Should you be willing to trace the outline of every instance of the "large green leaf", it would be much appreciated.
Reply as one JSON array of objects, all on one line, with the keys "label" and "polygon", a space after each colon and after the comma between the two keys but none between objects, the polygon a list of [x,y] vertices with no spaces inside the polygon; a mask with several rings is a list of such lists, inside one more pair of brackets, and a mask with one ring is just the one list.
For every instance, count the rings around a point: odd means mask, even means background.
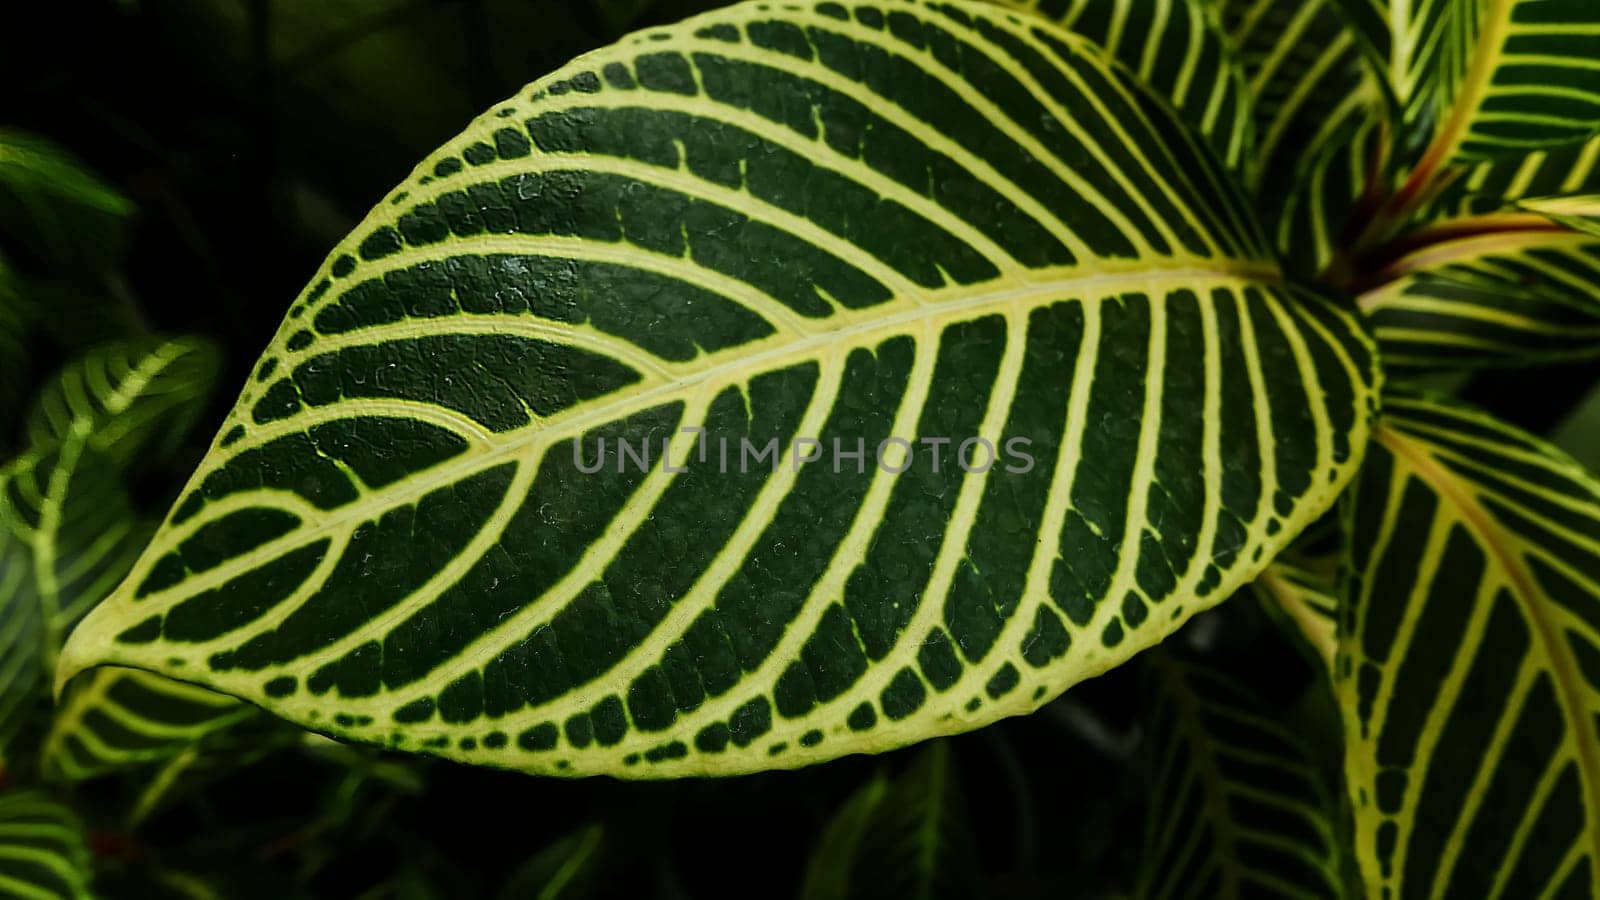
[{"label": "large green leaf", "polygon": [[[289,315],[208,456],[128,581],[72,635],[58,678],[101,663],[143,668],[245,698],[304,726],[343,737],[532,771],[662,776],[793,766],[972,728],[1029,709],[1150,645],[1248,580],[1337,494],[1359,460],[1374,403],[1375,360],[1350,311],[1281,281],[1240,198],[1204,146],[1090,44],[1031,17],[983,4],[892,2],[732,7],[589,54],[492,111],[420,168],[336,250]],[[617,466],[621,438],[659,462],[665,440],[671,465]],[[1034,455],[989,465],[980,445],[958,446],[974,437]],[[574,451],[591,463],[603,438],[612,446],[603,470],[583,475]],[[750,465],[739,441],[777,451]]]},{"label": "large green leaf", "polygon": [[810,857],[799,896],[803,900],[961,900],[982,895],[982,879],[973,836],[948,742],[938,741],[921,750],[906,770],[892,778],[878,773],[848,798],[822,831]]},{"label": "large green leaf", "polygon": [[1583,0],[1343,0],[1359,32],[1366,38],[1402,109],[1403,120],[1430,137],[1429,150],[1418,168],[1431,169],[1447,163],[1513,156],[1587,138],[1600,129],[1600,28],[1600,5]]},{"label": "large green leaf", "polygon": [[1250,98],[1243,64],[1223,28],[1212,0],[1003,0],[1006,5],[1027,9],[1102,46],[1148,86],[1171,102],[1181,118],[1204,135],[1222,160],[1232,169],[1245,171],[1255,163]]},{"label": "large green leaf", "polygon": [[1141,898],[1194,898],[1198,900],[1255,897],[1342,898],[1336,848],[1334,806],[1303,741],[1274,718],[1247,688],[1206,667],[1160,652],[1152,669],[1146,736],[1148,805],[1137,896]]},{"label": "large green leaf", "polygon": [[1541,217],[1532,222],[1515,221],[1512,226],[1480,233],[1461,227],[1473,219],[1441,224],[1416,235],[1416,247],[1387,265],[1380,276],[1391,280],[1362,294],[1359,304],[1369,316],[1386,364],[1393,368],[1436,370],[1544,364],[1600,354],[1600,236],[1573,231]]},{"label": "large green leaf", "polygon": [[85,900],[89,899],[90,859],[81,824],[66,805],[42,793],[34,791],[11,791],[0,795],[0,891],[19,900]]},{"label": "large green leaf", "polygon": [[126,221],[134,209],[122,195],[61,148],[39,136],[12,129],[0,128],[0,229],[62,274],[91,275],[109,268],[118,258],[125,238]]},{"label": "large green leaf", "polygon": [[1372,68],[1362,57],[1358,42],[1337,8],[1337,0],[1305,0],[1291,4],[1274,0],[1210,0],[1220,7],[1225,27],[1237,47],[1247,73],[1259,161],[1254,193],[1278,250],[1302,272],[1316,273],[1333,258],[1342,232],[1359,199],[1378,186],[1386,159],[1387,98]]},{"label": "large green leaf", "polygon": [[1600,538],[1600,483],[1553,447],[1472,410],[1395,396],[1386,400],[1386,416],[1345,510],[1350,559],[1342,593],[1336,684],[1346,721],[1346,779],[1354,811],[1356,852],[1369,897],[1579,897],[1600,892]]}]

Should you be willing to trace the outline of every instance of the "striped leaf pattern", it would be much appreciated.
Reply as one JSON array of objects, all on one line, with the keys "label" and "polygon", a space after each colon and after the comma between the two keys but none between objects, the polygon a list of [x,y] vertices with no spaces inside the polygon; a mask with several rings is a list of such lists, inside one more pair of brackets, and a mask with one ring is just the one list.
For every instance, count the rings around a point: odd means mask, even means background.
[{"label": "striped leaf pattern", "polygon": [[42,449],[78,442],[118,464],[126,464],[148,449],[160,453],[160,443],[183,435],[198,409],[198,403],[210,390],[220,365],[219,353],[213,345],[198,338],[146,339],[109,343],[92,349],[66,368],[41,391],[25,425],[28,445]]},{"label": "striped leaf pattern", "polygon": [[1403,112],[1403,120],[1431,135],[1431,145],[1419,168],[1432,169],[1447,163],[1514,156],[1560,144],[1584,140],[1600,129],[1600,10],[1591,0],[1345,0],[1345,8],[1373,51]]},{"label": "striped leaf pattern", "polygon": [[1254,592],[1270,615],[1286,624],[1291,633],[1298,636],[1313,655],[1332,670],[1337,643],[1336,631],[1338,610],[1337,589],[1331,578],[1323,577],[1294,564],[1280,559],[1268,567],[1252,584]]},{"label": "striped leaf pattern", "polygon": [[1600,193],[1600,137],[1588,141],[1464,167],[1442,187],[1420,218],[1426,222],[1514,211],[1523,199]]},{"label": "striped leaf pattern", "polygon": [[109,459],[75,442],[49,450],[31,452],[0,470],[0,531],[6,532],[7,556],[16,561],[1,582],[7,592],[4,604],[23,603],[38,609],[44,660],[52,661],[68,629],[125,577],[151,531],[137,521],[129,499]]},{"label": "striped leaf pattern", "polygon": [[42,766],[47,778],[77,780],[170,757],[191,747],[210,734],[229,727],[254,713],[254,708],[223,695],[147,672],[111,667],[96,670],[74,681],[59,705],[43,748]]},{"label": "striped leaf pattern", "polygon": [[1148,86],[1171,102],[1181,118],[1201,133],[1229,168],[1242,172],[1255,162],[1251,104],[1243,65],[1210,0],[1003,0],[1007,5],[1027,9],[1103,47]]},{"label": "striped leaf pattern", "polygon": [[1403,397],[1390,397],[1371,453],[1344,508],[1349,558],[1342,589],[1336,685],[1345,717],[1347,785],[1354,811],[1356,852],[1369,897],[1588,897],[1600,890],[1600,693],[1600,483],[1553,447],[1470,409]]},{"label": "striped leaf pattern", "polygon": [[19,900],[85,900],[89,899],[90,859],[81,824],[66,805],[41,792],[33,791],[14,791],[0,794],[0,891]]},{"label": "striped leaf pattern", "polygon": [[1548,219],[1575,232],[1600,238],[1600,193],[1551,197],[1541,197],[1522,200],[1517,206],[1522,209]]},{"label": "striped leaf pattern", "polygon": [[[181,438],[216,374],[217,354],[210,345],[192,338],[122,342],[97,347],[64,369],[40,394],[25,428],[32,450],[0,471],[0,555],[8,563],[0,573],[0,608],[5,610],[3,638],[10,649],[0,670],[0,730],[14,726],[17,713],[30,707],[68,629],[124,579],[152,531],[137,515],[121,481],[121,472]],[[249,709],[230,698],[130,670],[105,670],[76,683],[52,724],[45,767],[61,777],[81,777],[175,752],[205,733],[232,723]]]},{"label": "striped leaf pattern", "polygon": [[1375,357],[1349,310],[1281,282],[1244,203],[1205,146],[1092,45],[1034,17],[980,3],[740,4],[588,55],[494,110],[425,163],[338,248],[291,312],[206,459],[127,582],[72,635],[59,677],[102,663],[142,668],[229,693],[325,734],[530,771],[656,777],[794,766],[968,729],[1036,707],[1080,679],[1114,666],[1241,586],[1334,497],[1358,461],[1374,405]]},{"label": "striped leaf pattern", "polygon": [[44,650],[46,645],[44,615],[34,589],[32,551],[28,544],[5,528],[0,528],[0,754],[23,725],[38,699],[45,683]]},{"label": "striped leaf pattern", "polygon": [[1160,652],[1152,669],[1150,698],[1146,701],[1149,799],[1137,895],[1142,900],[1231,900],[1253,897],[1341,898],[1332,802],[1302,740],[1277,722],[1246,688],[1213,669]]},{"label": "striped leaf pattern", "polygon": [[1306,0],[1290,4],[1271,0],[1211,0],[1221,8],[1224,26],[1236,45],[1245,68],[1252,105],[1260,176],[1255,185],[1258,207],[1278,249],[1300,272],[1316,273],[1332,258],[1341,232],[1356,203],[1378,181],[1385,160],[1387,100],[1372,68],[1362,56],[1357,39],[1338,10],[1337,0]]},{"label": "striped leaf pattern", "polygon": [[[1451,370],[1493,366],[1535,365],[1600,355],[1600,236],[1573,231],[1542,216],[1489,217],[1444,223],[1419,234],[1416,247],[1389,265],[1381,275],[1393,279],[1361,295],[1360,302],[1378,339],[1385,364],[1392,369]],[[1509,227],[1477,234],[1472,227],[1497,218]]]}]

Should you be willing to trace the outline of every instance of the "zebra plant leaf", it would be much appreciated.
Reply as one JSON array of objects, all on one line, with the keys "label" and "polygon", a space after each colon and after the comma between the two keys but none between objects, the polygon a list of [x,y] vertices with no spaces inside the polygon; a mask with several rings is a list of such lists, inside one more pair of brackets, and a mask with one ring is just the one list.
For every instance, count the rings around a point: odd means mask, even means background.
[{"label": "zebra plant leaf", "polygon": [[1443,0],[1415,3],[1404,0],[1343,0],[1357,30],[1366,40],[1402,110],[1403,120],[1431,138],[1419,169],[1432,170],[1445,164],[1513,156],[1587,138],[1600,130],[1600,71],[1593,66],[1600,53],[1600,8],[1589,0]]},{"label": "zebra plant leaf", "polygon": [[1445,370],[1498,366],[1526,366],[1600,355],[1600,236],[1572,230],[1541,215],[1528,222],[1518,219],[1502,229],[1477,234],[1469,227],[1473,220],[1442,223],[1416,234],[1414,248],[1386,266],[1378,277],[1391,279],[1363,293],[1358,302],[1368,315],[1386,364],[1394,369]]},{"label": "zebra plant leaf", "polygon": [[0,795],[0,890],[8,896],[30,900],[87,900],[90,896],[90,857],[81,823],[66,805],[39,791],[10,791]]},{"label": "zebra plant leaf", "polygon": [[95,347],[62,371],[40,393],[26,424],[26,439],[35,448],[45,448],[79,442],[119,464],[125,464],[146,451],[152,443],[182,438],[215,380],[221,360],[215,346],[201,339],[187,337],[164,340],[144,339],[111,343]]},{"label": "zebra plant leaf", "polygon": [[1171,102],[1181,118],[1201,133],[1229,168],[1243,172],[1255,159],[1250,100],[1243,64],[1222,25],[1213,0],[1000,0],[1007,5],[1027,9],[1103,47],[1148,86]]},{"label": "zebra plant leaf", "polygon": [[1245,66],[1259,160],[1255,191],[1258,207],[1279,251],[1301,272],[1316,273],[1333,258],[1336,243],[1358,201],[1377,184],[1386,161],[1388,101],[1372,67],[1363,59],[1358,40],[1339,11],[1337,0],[1306,0],[1290,4],[1272,0],[1210,0],[1220,7],[1223,23]]},{"label": "zebra plant leaf", "polygon": [[1591,896],[1600,890],[1600,727],[1600,483],[1555,448],[1475,411],[1428,401],[1391,396],[1371,452],[1344,509],[1349,557],[1342,593],[1336,684],[1346,722],[1346,781],[1354,811],[1356,855],[1370,896]]},{"label": "zebra plant leaf", "polygon": [[152,530],[139,522],[109,458],[74,443],[42,452],[30,453],[0,469],[0,529],[13,544],[18,564],[8,570],[5,583],[39,610],[45,660],[53,660],[68,629],[124,579]]},{"label": "zebra plant leaf", "polygon": [[1333,805],[1307,747],[1292,731],[1280,724],[1244,686],[1211,669],[1159,651],[1152,669],[1147,731],[1149,800],[1137,896],[1143,900],[1267,897],[1343,898],[1336,852]]},{"label": "zebra plant leaf", "polygon": [[[1442,186],[1420,217],[1425,221],[1432,222],[1516,211],[1523,201],[1547,197],[1566,197],[1600,193],[1600,136],[1584,142],[1531,152],[1525,155],[1464,166],[1459,174]],[[1473,223],[1477,231],[1496,224],[1495,219]]]},{"label": "zebra plant leaf", "polygon": [[187,750],[212,733],[228,728],[254,713],[255,709],[230,697],[147,672],[111,667],[98,669],[73,682],[59,706],[42,751],[42,768],[49,778],[78,780],[160,760]]},{"label": "zebra plant leaf", "polygon": [[1547,218],[1574,231],[1600,238],[1600,194],[1575,195],[1526,199],[1518,204],[1520,208]]},{"label": "zebra plant leaf", "polygon": [[1331,502],[1358,462],[1375,402],[1375,358],[1351,311],[1284,282],[1225,172],[1199,140],[1098,48],[1033,17],[983,3],[739,4],[590,54],[493,110],[426,162],[335,251],[288,317],[209,453],[131,576],[72,636],[57,681],[102,663],[145,669],[240,697],[321,733],[531,772],[659,777],[789,767],[965,730],[1029,709],[1152,644],[1244,583]]}]

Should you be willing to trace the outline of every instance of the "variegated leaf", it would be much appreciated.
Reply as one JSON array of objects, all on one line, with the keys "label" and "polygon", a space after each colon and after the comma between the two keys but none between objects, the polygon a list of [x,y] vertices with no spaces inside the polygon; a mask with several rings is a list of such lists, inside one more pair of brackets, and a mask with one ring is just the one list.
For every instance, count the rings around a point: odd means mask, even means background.
[{"label": "variegated leaf", "polygon": [[1586,897],[1600,892],[1600,533],[1600,483],[1553,447],[1475,411],[1435,402],[1390,396],[1383,422],[1345,510],[1349,559],[1342,589],[1336,686],[1345,718],[1347,786],[1354,811],[1356,853],[1369,897]]},{"label": "variegated leaf", "polygon": [[1333,258],[1344,229],[1360,198],[1381,187],[1387,158],[1387,98],[1371,66],[1362,58],[1357,39],[1338,10],[1337,0],[1306,0],[1290,4],[1272,0],[1210,0],[1221,8],[1225,26],[1238,47],[1246,70],[1255,126],[1259,177],[1254,186],[1258,205],[1276,246],[1298,271],[1314,275]]},{"label": "variegated leaf", "polygon": [[[1377,275],[1386,282],[1361,294],[1359,303],[1369,316],[1386,364],[1393,368],[1436,370],[1540,364],[1600,355],[1600,236],[1570,230],[1541,216],[1526,218],[1489,216],[1441,223],[1413,235],[1413,248],[1389,264]],[[1497,217],[1509,227],[1478,233],[1472,228]]]},{"label": "variegated leaf", "polygon": [[[142,668],[242,697],[305,726],[337,736],[537,772],[667,776],[793,766],[960,731],[1029,709],[1152,644],[1247,581],[1334,498],[1358,461],[1374,406],[1375,359],[1351,311],[1283,281],[1224,169],[1170,111],[1091,44],[1034,17],[981,3],[892,1],[735,6],[592,53],[494,109],[426,162],[341,245],[295,305],[207,457],[128,581],[72,635],[58,678],[101,663]],[[602,438],[634,452],[586,474]],[[1032,452],[986,464],[980,440]],[[864,453],[808,465],[811,448]],[[742,440],[774,454],[741,466]]]},{"label": "variegated leaf", "polygon": [[1366,39],[1402,109],[1404,121],[1429,137],[1428,150],[1417,168],[1430,171],[1451,163],[1510,157],[1586,139],[1600,129],[1600,7],[1590,0],[1343,0],[1357,29]]},{"label": "variegated leaf", "polygon": [[111,667],[99,669],[73,682],[60,702],[42,751],[42,767],[47,777],[77,781],[112,771],[160,760],[187,750],[210,734],[232,726],[255,712],[254,708],[223,695],[146,672]]},{"label": "variegated leaf", "polygon": [[1275,719],[1246,687],[1207,667],[1159,651],[1152,667],[1144,743],[1147,759],[1148,805],[1137,895],[1142,900],[1238,900],[1249,897],[1342,898],[1333,804],[1304,742]]},{"label": "variegated leaf", "polygon": [[19,900],[87,900],[90,896],[90,858],[82,826],[68,806],[46,794],[36,791],[10,791],[0,794],[0,891]]},{"label": "variegated leaf", "polygon": [[1007,5],[1027,9],[1102,46],[1145,84],[1171,102],[1181,118],[1205,136],[1225,165],[1246,175],[1257,159],[1249,95],[1243,64],[1222,26],[1212,0],[1000,0]]}]

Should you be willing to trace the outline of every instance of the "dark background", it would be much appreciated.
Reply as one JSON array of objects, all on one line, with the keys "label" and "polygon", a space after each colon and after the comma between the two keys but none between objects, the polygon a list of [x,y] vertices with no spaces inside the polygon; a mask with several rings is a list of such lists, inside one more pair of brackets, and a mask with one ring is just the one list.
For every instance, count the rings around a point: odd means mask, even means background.
[{"label": "dark background", "polygon": [[[225,348],[227,371],[189,456],[150,476],[139,493],[158,513],[187,473],[289,304],[335,242],[419,160],[484,109],[573,57],[644,25],[673,20],[716,3],[686,0],[71,0],[8,4],[0,15],[0,123],[44,134],[79,156],[135,202],[138,212],[120,273],[80,288],[124,323],[162,333],[207,335]],[[138,877],[144,863],[175,861],[226,880],[228,896],[490,896],[511,872],[551,841],[592,820],[607,826],[606,894],[692,897],[792,896],[821,823],[878,767],[901,770],[910,751],[728,781],[636,784],[602,780],[566,782],[409,759],[264,749],[282,736],[263,734],[257,765],[206,777],[186,798],[130,834],[112,818],[95,824],[97,853],[127,865],[127,896],[151,896]],[[1137,665],[1075,688],[1037,714],[953,740],[972,832],[996,897],[1095,896],[1123,884],[1135,871],[1142,787],[1133,748],[1138,706]],[[1600,468],[1600,402],[1590,398],[1600,364],[1479,376],[1463,392],[1504,418],[1561,439],[1568,449]],[[1202,623],[1240,674],[1271,689],[1285,716],[1300,715],[1311,669],[1245,604],[1231,604]],[[42,338],[33,363],[36,379],[80,347],[82,334]],[[138,779],[110,780],[81,789],[110,810],[139,789]],[[6,253],[26,274],[27,252],[6,246]]]}]

